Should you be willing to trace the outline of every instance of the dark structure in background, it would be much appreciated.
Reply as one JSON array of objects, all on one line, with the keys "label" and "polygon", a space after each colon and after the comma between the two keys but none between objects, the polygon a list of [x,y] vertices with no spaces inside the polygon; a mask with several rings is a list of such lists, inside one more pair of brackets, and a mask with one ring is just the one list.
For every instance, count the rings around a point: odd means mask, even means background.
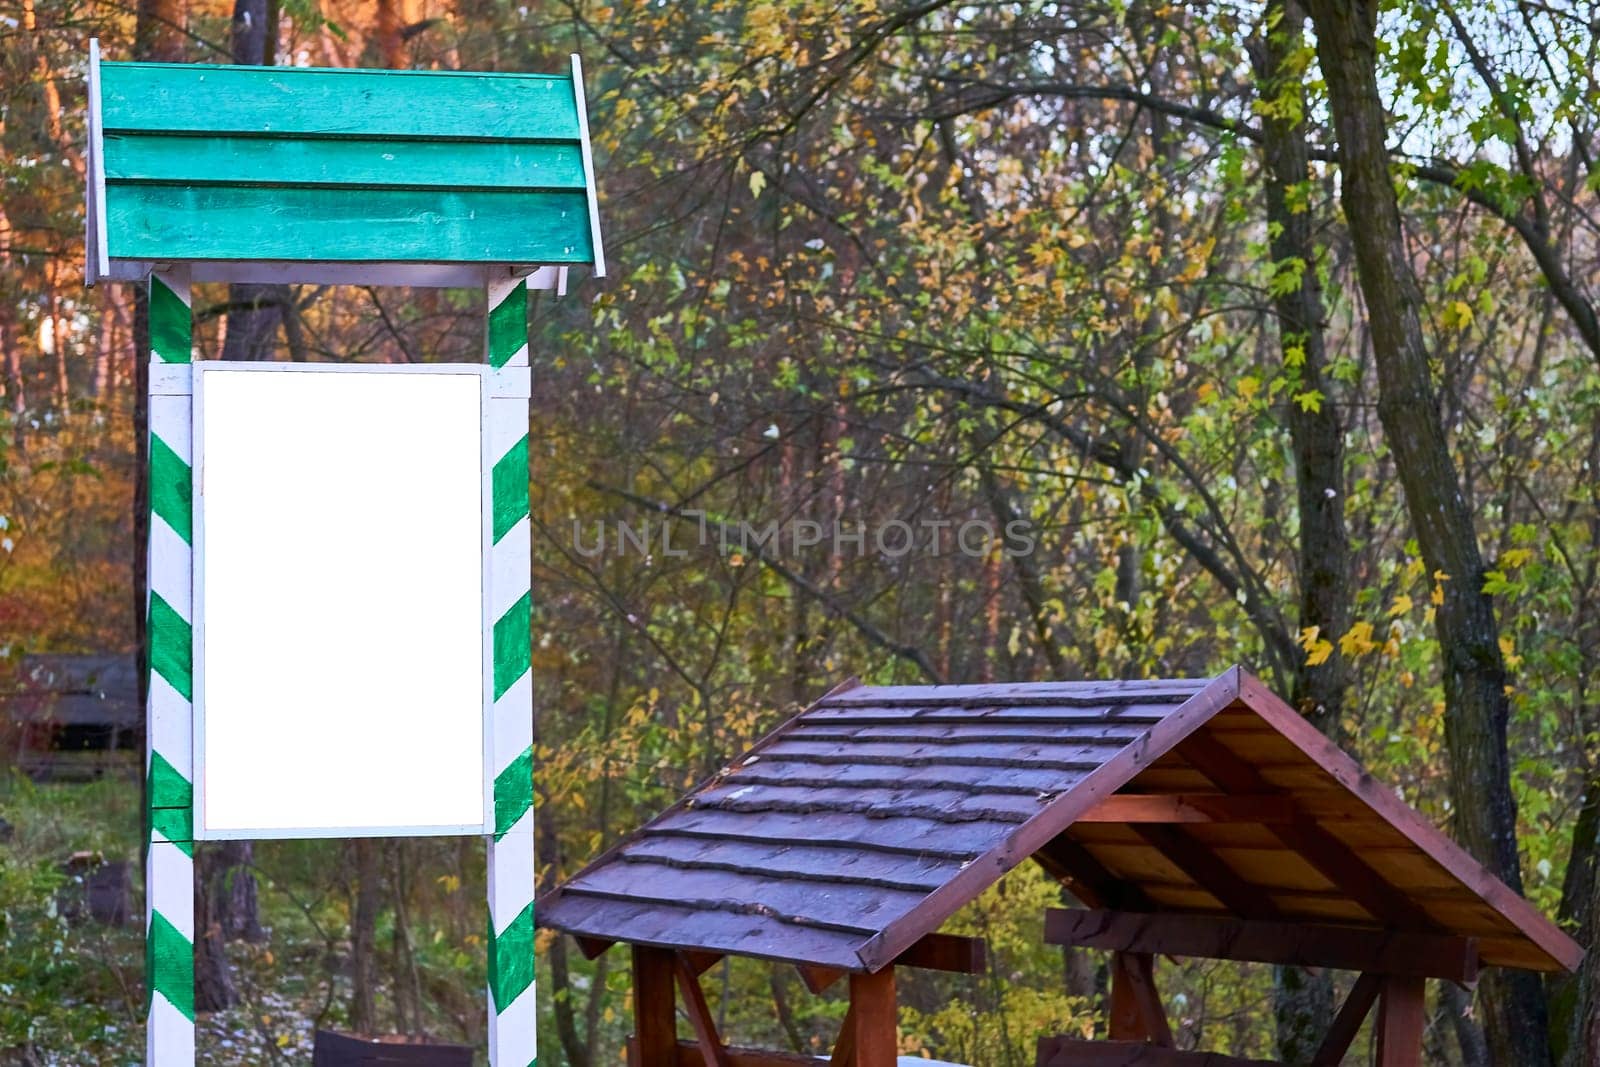
[{"label": "dark structure in background", "polygon": [[[1472,984],[1483,966],[1570,973],[1584,956],[1577,944],[1326,739],[1250,674],[1236,668],[1214,679],[971,686],[841,687],[789,722],[539,902],[540,924],[570,933],[591,957],[620,941],[633,947],[635,1028],[629,1061],[637,1067],[776,1067],[805,1063],[884,1067],[897,1061],[894,969],[909,966],[977,974],[985,968],[982,943],[937,932],[943,921],[1029,857],[1063,882],[1086,908],[1051,912],[1045,925],[1049,942],[1111,951],[1110,1042],[1041,1037],[1040,1065],[1227,1065],[1245,1060],[1177,1049],[1155,985],[1155,956],[1173,955],[1343,969],[1361,974],[1312,1064],[1337,1065],[1375,1004],[1379,1067],[1420,1065],[1427,977]],[[851,1004],[831,1059],[724,1047],[697,976],[727,953],[792,963],[815,992],[848,975]],[[679,1041],[675,1016],[680,993],[695,1038]]]},{"label": "dark structure in background", "polygon": [[315,1034],[312,1067],[473,1067],[473,1051],[470,1046],[368,1039],[319,1029]]},{"label": "dark structure in background", "polygon": [[3,698],[4,718],[16,729],[17,767],[37,780],[93,778],[114,767],[137,771],[143,718],[138,699],[135,661],[132,655],[100,654],[37,654],[23,657],[12,690]]},{"label": "dark structure in background", "polygon": [[104,925],[123,926],[132,918],[130,866],[126,861],[107,860],[102,853],[85,851],[72,854],[60,868],[67,881],[57,893],[57,907],[63,916],[73,922],[91,921]]}]

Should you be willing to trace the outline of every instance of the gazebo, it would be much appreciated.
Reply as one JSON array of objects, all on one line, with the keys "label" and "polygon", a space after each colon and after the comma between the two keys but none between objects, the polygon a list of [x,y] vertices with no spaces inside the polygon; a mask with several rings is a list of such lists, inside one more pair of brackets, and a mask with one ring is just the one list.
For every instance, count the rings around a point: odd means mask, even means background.
[{"label": "gazebo", "polygon": [[[1054,910],[1046,918],[1047,941],[1112,951],[1109,1041],[1042,1036],[1037,1061],[1044,1065],[1241,1065],[1247,1060],[1176,1049],[1152,977],[1155,954],[1335,968],[1360,974],[1313,1064],[1337,1066],[1375,1003],[1380,1066],[1420,1063],[1426,978],[1471,984],[1485,965],[1571,972],[1583,958],[1581,947],[1314,729],[1250,673],[1236,667],[1213,679],[896,687],[838,686],[540,901],[539,923],[574,935],[590,957],[621,941],[632,946],[635,1027],[629,1054],[634,1067],[772,1067],[808,1063],[879,1067],[896,1062],[896,967],[976,973],[984,968],[982,943],[937,932],[944,920],[1030,857],[1063,882],[1086,908]],[[850,1006],[830,1059],[725,1046],[704,1001],[697,976],[726,954],[792,963],[814,991],[848,977]],[[681,1041],[675,1025],[679,995],[695,1036]]]}]

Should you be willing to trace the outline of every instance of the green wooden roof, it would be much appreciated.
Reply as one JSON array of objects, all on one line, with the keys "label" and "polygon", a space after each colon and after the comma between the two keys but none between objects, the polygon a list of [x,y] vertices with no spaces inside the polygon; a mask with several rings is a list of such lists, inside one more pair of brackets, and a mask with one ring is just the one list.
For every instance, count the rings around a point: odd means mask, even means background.
[{"label": "green wooden roof", "polygon": [[561,75],[497,74],[101,62],[91,46],[88,281],[144,278],[155,264],[189,262],[196,280],[345,281],[373,284],[458,285],[479,283],[493,274],[591,263],[597,276],[605,272],[579,62]]}]

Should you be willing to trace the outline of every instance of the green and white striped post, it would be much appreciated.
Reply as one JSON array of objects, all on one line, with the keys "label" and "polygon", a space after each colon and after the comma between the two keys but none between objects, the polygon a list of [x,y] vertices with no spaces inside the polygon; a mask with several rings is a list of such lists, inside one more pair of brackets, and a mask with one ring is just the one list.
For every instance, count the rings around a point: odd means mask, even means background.
[{"label": "green and white striped post", "polygon": [[192,702],[193,667],[191,386],[188,373],[192,350],[190,288],[186,267],[151,276],[149,283],[150,382],[149,397],[149,482],[148,631],[150,669],[147,708],[146,916],[147,1064],[151,1067],[191,1067],[195,1060],[194,987]]},{"label": "green and white striped post", "polygon": [[492,634],[492,726],[494,834],[488,845],[488,988],[490,1004],[490,1062],[496,1067],[528,1067],[536,1062],[533,780],[531,658],[531,527],[529,515],[529,423],[527,289],[525,278],[509,278],[489,283],[485,356],[499,379],[491,391],[488,416],[489,452],[492,464],[492,534],[489,593]]}]

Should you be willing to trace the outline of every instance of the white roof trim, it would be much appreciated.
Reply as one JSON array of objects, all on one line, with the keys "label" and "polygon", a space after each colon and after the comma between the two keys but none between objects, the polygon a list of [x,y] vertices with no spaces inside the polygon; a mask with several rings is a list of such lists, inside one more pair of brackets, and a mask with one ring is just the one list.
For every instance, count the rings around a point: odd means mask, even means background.
[{"label": "white roof trim", "polygon": [[88,88],[88,157],[89,179],[87,188],[86,223],[86,264],[87,284],[93,286],[98,279],[111,277],[108,243],[108,230],[105,210],[106,200],[99,40],[91,37],[89,44]]},{"label": "white roof trim", "polygon": [[511,268],[496,264],[421,262],[350,262],[197,260],[177,261],[148,260],[114,260],[102,280],[143,282],[154,271],[161,271],[180,261],[188,267],[193,282],[402,286],[428,288],[480,288],[496,277],[526,277],[529,290],[557,290],[567,268],[554,265],[523,265]]},{"label": "white roof trim", "polygon": [[586,193],[593,249],[593,272],[595,277],[604,277],[606,272],[600,221],[598,207],[596,178],[592,157],[591,141],[586,109],[586,98],[583,83],[581,57],[574,52],[571,56],[572,82],[579,128],[583,164],[587,188]]}]

